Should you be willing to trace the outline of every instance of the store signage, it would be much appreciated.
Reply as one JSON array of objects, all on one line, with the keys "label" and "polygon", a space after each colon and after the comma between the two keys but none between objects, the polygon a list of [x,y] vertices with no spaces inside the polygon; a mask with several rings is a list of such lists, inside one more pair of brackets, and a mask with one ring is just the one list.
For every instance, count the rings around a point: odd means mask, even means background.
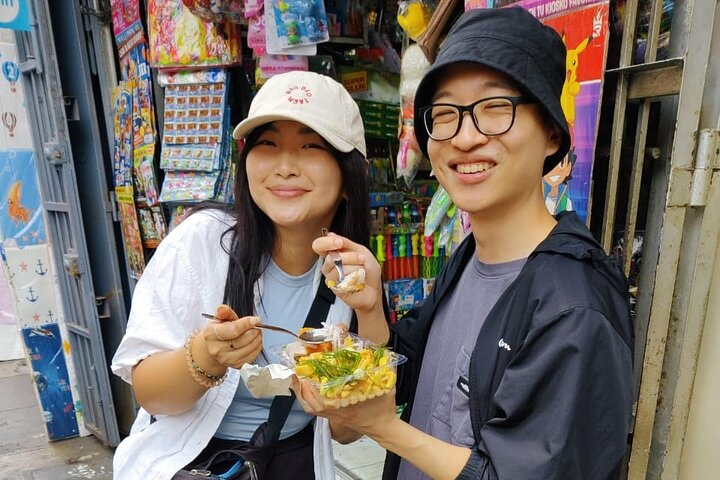
[{"label": "store signage", "polygon": [[28,9],[27,0],[0,0],[0,28],[6,28],[14,30],[19,30],[30,31],[30,27],[29,14]]},{"label": "store signage", "polygon": [[368,76],[366,70],[346,73],[341,74],[341,83],[349,93],[353,93],[366,92],[368,89]]}]

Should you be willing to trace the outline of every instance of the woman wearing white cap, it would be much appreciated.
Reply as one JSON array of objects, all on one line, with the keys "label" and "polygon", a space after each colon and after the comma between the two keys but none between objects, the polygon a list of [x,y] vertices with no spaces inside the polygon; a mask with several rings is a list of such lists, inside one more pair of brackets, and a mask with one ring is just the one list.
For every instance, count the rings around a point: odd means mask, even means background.
[{"label": "woman wearing white cap", "polygon": [[[232,210],[203,209],[186,219],[160,245],[135,290],[127,332],[113,359],[112,370],[132,385],[141,408],[129,437],[118,446],[114,462],[115,478],[130,479],[194,478],[189,469],[203,470],[213,452],[229,449],[242,450],[258,471],[237,470],[237,457],[227,456],[227,462],[213,461],[213,473],[228,473],[218,478],[248,478],[254,472],[261,478],[335,478],[325,420],[316,422],[289,398],[285,411],[280,400],[271,408],[276,418],[267,424],[273,398],[254,399],[240,379],[238,369],[247,363],[266,364],[271,347],[288,341],[282,334],[267,331],[262,335],[253,326],[260,321],[296,331],[315,314],[315,321],[350,324],[352,310],[326,290],[321,279],[321,261],[310,246],[324,227],[364,245],[369,239],[367,166],[363,126],[357,105],[341,85],[326,76],[305,72],[293,72],[273,77],[263,86],[251,104],[248,118],[237,126],[233,137],[245,139],[235,178],[235,204]],[[331,426],[333,436],[340,441],[352,441],[355,435]],[[200,313],[210,311],[224,322],[205,321]],[[366,274],[379,277],[379,272],[372,268]]]}]

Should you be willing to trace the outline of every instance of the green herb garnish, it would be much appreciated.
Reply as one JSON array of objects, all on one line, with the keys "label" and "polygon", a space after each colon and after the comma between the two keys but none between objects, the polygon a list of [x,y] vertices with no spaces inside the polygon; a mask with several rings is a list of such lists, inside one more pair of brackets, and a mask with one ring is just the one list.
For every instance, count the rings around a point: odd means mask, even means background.
[{"label": "green herb garnish", "polygon": [[373,365],[378,367],[380,359],[384,356],[387,349],[384,345],[380,345],[375,349],[373,359]]},{"label": "green herb garnish", "polygon": [[325,353],[320,359],[305,359],[300,362],[301,365],[305,364],[310,366],[317,376],[332,379],[345,377],[354,373],[361,360],[361,356],[359,352],[344,349]]}]

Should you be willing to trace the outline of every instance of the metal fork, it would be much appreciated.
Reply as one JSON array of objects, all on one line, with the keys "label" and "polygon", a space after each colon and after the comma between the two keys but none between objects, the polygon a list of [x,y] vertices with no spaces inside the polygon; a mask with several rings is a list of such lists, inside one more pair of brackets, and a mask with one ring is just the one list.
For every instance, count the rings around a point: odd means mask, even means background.
[{"label": "metal fork", "polygon": [[[345,276],[341,257],[337,252],[333,250],[328,252],[328,255],[338,273],[339,277],[337,284],[338,283],[344,282]],[[323,228],[322,233],[325,237],[329,233],[327,228]]]},{"label": "metal fork", "polygon": [[[304,332],[299,335],[285,328],[273,325],[259,323],[252,327],[256,329],[264,329],[286,333],[298,339],[303,342],[310,344],[321,344],[327,342],[326,337],[318,338],[314,335],[313,330]],[[201,313],[202,317],[213,320],[222,321],[212,314],[206,313]]]}]

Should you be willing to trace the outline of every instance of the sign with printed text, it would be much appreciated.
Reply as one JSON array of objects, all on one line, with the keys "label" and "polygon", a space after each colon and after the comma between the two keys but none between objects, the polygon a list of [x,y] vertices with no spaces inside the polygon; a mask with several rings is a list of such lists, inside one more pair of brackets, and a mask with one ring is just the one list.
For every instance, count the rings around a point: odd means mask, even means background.
[{"label": "sign with printed text", "polygon": [[341,74],[341,83],[349,93],[353,93],[364,92],[368,90],[368,78],[367,71],[364,70],[360,71],[350,72]]},{"label": "sign with printed text", "polygon": [[6,28],[14,30],[20,30],[29,31],[31,28],[27,0],[0,0],[0,28]]}]

